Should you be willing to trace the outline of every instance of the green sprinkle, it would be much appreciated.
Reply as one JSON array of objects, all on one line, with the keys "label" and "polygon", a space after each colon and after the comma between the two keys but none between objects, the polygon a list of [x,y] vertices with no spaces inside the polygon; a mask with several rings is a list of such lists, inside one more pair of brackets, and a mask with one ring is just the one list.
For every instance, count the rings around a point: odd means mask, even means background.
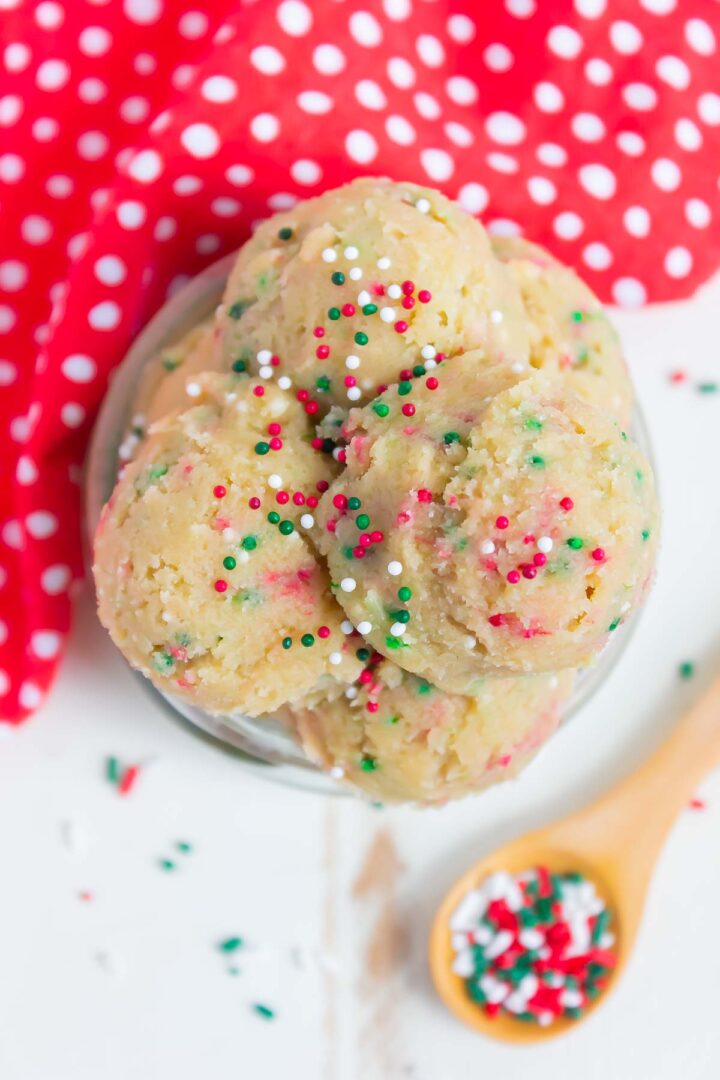
[{"label": "green sprinkle", "polygon": [[301,639],[301,643],[304,647],[308,648],[314,645],[315,639],[311,633],[307,633],[302,635]]},{"label": "green sprinkle", "polygon": [[365,305],[361,308],[363,315],[371,315],[376,313],[378,309],[377,304],[369,303]]},{"label": "green sprinkle", "polygon": [[234,361],[232,365],[232,370],[237,373],[242,373],[246,371],[247,366],[245,360],[239,359]]},{"label": "green sprinkle", "polygon": [[355,333],[354,338],[355,343],[361,346],[363,346],[367,344],[369,340],[368,335],[361,331]]},{"label": "green sprinkle", "polygon": [[282,227],[278,232],[278,238],[282,240],[286,241],[292,238],[293,234],[293,230],[289,227]]},{"label": "green sprinkle", "polygon": [[525,421],[525,428],[529,430],[541,430],[543,427],[543,422],[538,419],[534,417],[528,417]]},{"label": "green sprinkle", "polygon": [[179,365],[179,361],[170,356],[164,356],[162,359],[162,365],[164,369],[169,372],[174,371]]},{"label": "green sprinkle", "polygon": [[294,524],[286,519],[281,521],[278,527],[281,534],[288,536],[293,533],[294,529]]},{"label": "green sprinkle", "polygon": [[418,687],[418,694],[423,695],[429,694],[432,689],[432,685],[424,680],[420,680]]},{"label": "green sprinkle", "polygon": [[626,432],[621,430],[620,434],[623,441],[627,441],[628,440],[628,436]]},{"label": "green sprinkle", "polygon": [[244,313],[251,305],[253,301],[247,300],[240,300],[231,305],[228,310],[228,315],[231,319],[236,320],[240,319]]},{"label": "green sprinkle", "polygon": [[[579,1019],[583,1014],[583,1008],[564,1008],[564,1015],[571,1019]],[[520,1014],[521,1018],[526,1014]]]},{"label": "green sprinkle", "polygon": [[636,478],[639,482],[642,482],[644,478],[643,472],[640,470],[636,470],[635,474]]},{"label": "green sprinkle", "polygon": [[269,453],[270,447],[268,442],[262,441],[256,443],[254,448],[256,455],[263,456]]},{"label": "green sprinkle", "polygon": [[398,591],[398,599],[404,602],[409,601],[412,595],[412,592],[410,588],[406,586],[402,586]]},{"label": "green sprinkle", "polygon": [[226,953],[231,953],[235,952],[243,947],[244,943],[243,939],[237,935],[226,939],[219,943],[218,947],[221,952]]},{"label": "green sprinkle", "polygon": [[413,367],[412,372],[415,377],[420,377],[426,373],[425,365],[419,364]]},{"label": "green sprinkle", "polygon": [[592,932],[591,938],[592,944],[597,944],[607,929],[610,919],[610,914],[607,909],[603,909],[597,916]]},{"label": "green sprinkle", "polygon": [[118,759],[114,757],[108,757],[106,760],[105,774],[108,781],[112,783],[118,783],[120,776],[120,767]]},{"label": "green sprinkle", "polygon": [[697,391],[702,394],[715,394],[720,388],[720,384],[713,382],[706,382],[698,384]]},{"label": "green sprinkle", "polygon": [[612,621],[608,627],[608,631],[611,632],[617,628],[621,621],[619,617]]},{"label": "green sprinkle", "polygon": [[362,647],[356,650],[356,656],[362,663],[368,660],[370,656],[370,650],[366,648]]},{"label": "green sprinkle", "polygon": [[154,482],[160,479],[167,474],[169,468],[165,465],[157,465],[151,467],[148,471],[148,479],[150,482]]},{"label": "green sprinkle", "polygon": [[360,765],[361,770],[365,772],[375,772],[378,767],[377,761],[375,757],[366,754],[361,760]]},{"label": "green sprinkle", "polygon": [[275,1018],[275,1012],[267,1006],[262,1004],[254,1004],[253,1009],[257,1015],[267,1020],[271,1020]]},{"label": "green sprinkle", "polygon": [[331,321],[338,321],[341,317],[341,311],[336,307],[329,308],[327,313],[328,317]]},{"label": "green sprinkle", "polygon": [[571,313],[571,320],[575,322],[581,322],[584,317],[583,312],[579,311],[580,310],[576,310]]},{"label": "green sprinkle", "polygon": [[389,650],[399,650],[410,647],[398,637],[388,635],[385,640],[386,646]]},{"label": "green sprinkle", "polygon": [[331,437],[325,437],[322,442],[322,453],[331,453],[335,447],[335,443]]},{"label": "green sprinkle", "polygon": [[176,870],[176,863],[172,859],[164,858],[159,860],[159,864],[162,869],[169,872]]},{"label": "green sprinkle", "polygon": [[693,663],[689,661],[684,661],[679,666],[679,674],[682,679],[689,679],[693,677],[695,668]]},{"label": "green sprinkle", "polygon": [[368,527],[370,523],[370,519],[368,515],[363,513],[364,514],[359,514],[355,520],[358,529],[364,529]]},{"label": "green sprinkle", "polygon": [[352,496],[348,498],[347,507],[352,511],[359,509],[362,505],[361,501],[358,497]]},{"label": "green sprinkle", "polygon": [[460,442],[460,435],[456,432],[452,431],[450,432],[446,432],[443,436],[443,441],[445,445],[449,445]]},{"label": "green sprinkle", "polygon": [[280,514],[276,511],[272,511],[268,513],[267,518],[268,522],[274,525],[278,524],[280,520]]},{"label": "green sprinkle", "polygon": [[538,455],[533,455],[528,458],[528,462],[532,467],[539,468],[545,468],[545,460],[542,456]]},{"label": "green sprinkle", "polygon": [[345,281],[345,276],[341,271],[336,271],[332,273],[331,278],[332,283],[338,286],[344,285]]},{"label": "green sprinkle", "polygon": [[650,534],[650,530],[646,529],[641,530],[641,535],[643,542],[646,542],[649,538]]},{"label": "green sprinkle", "polygon": [[384,403],[381,402],[373,404],[372,409],[379,417],[384,418],[389,414],[389,407]]},{"label": "green sprinkle", "polygon": [[282,641],[282,645],[283,649],[287,650],[292,647],[292,637],[285,637]]},{"label": "green sprinkle", "polygon": [[398,388],[398,393],[400,396],[404,396],[411,392],[412,388],[412,382],[404,380],[399,383]]},{"label": "green sprinkle", "polygon": [[249,551],[255,550],[257,546],[257,538],[251,535],[245,536],[242,541],[242,546],[244,550]]},{"label": "green sprinkle", "polygon": [[467,993],[471,1000],[476,1003],[482,1005],[486,1003],[487,999],[485,994],[478,983],[467,981],[466,986]]},{"label": "green sprinkle", "polygon": [[193,849],[192,844],[186,841],[179,841],[175,844],[178,851],[184,854],[192,853]]},{"label": "green sprinkle", "polygon": [[578,537],[570,537],[566,542],[568,547],[574,550],[579,550],[583,548],[584,544],[583,540]]},{"label": "green sprinkle", "polygon": [[400,719],[399,715],[394,715],[390,717],[389,717],[386,722],[391,725],[394,725],[398,723]]},{"label": "green sprinkle", "polygon": [[389,613],[388,618],[395,622],[408,623],[410,620],[410,613],[406,610],[397,610]]},{"label": "green sprinkle", "polygon": [[235,569],[236,565],[236,560],[233,556],[228,556],[223,559],[223,565],[225,569],[230,570]]},{"label": "green sprinkle", "polygon": [[316,386],[317,390],[321,391],[325,391],[330,390],[331,382],[328,376],[324,375],[316,379]]}]

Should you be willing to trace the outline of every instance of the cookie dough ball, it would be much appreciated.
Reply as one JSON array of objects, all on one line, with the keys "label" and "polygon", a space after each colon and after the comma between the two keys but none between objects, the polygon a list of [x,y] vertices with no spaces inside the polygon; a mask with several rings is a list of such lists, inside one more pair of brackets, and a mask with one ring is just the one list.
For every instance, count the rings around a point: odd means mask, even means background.
[{"label": "cookie dough ball", "polygon": [[363,179],[301,203],[261,224],[250,241],[241,249],[227,285],[224,300],[224,351],[228,363],[240,359],[257,371],[274,355],[281,359],[277,372],[291,377],[295,386],[311,391],[322,412],[332,404],[347,406],[375,397],[377,385],[397,381],[402,370],[434,363],[436,353],[454,354],[477,346],[515,363],[527,363],[528,344],[524,310],[512,276],[493,255],[487,235],[479,222],[435,190],[379,179]]},{"label": "cookie dough ball", "polygon": [[580,401],[557,380],[534,376],[512,385],[506,366],[488,367],[471,354],[444,362],[432,379],[394,385],[371,405],[350,414],[346,468],[323,498],[318,541],[327,555],[337,594],[351,621],[377,650],[447,690],[473,693],[477,676],[555,670],[586,665],[643,597],[652,574],[658,518],[652,470],[635,444],[604,414]]},{"label": "cookie dough ball", "polygon": [[99,523],[95,539],[94,566],[100,619],[128,660],[163,690],[213,713],[259,715],[302,695],[328,679],[353,679],[360,668],[340,627],[344,615],[331,594],[327,573],[305,537],[319,492],[331,478],[331,462],[310,447],[305,417],[294,400],[274,386],[265,386],[261,397],[248,377],[203,376],[196,407],[167,417],[152,428],[136,459],[125,468]]},{"label": "cookie dough ball", "polygon": [[633,390],[618,335],[597,297],[571,269],[554,258],[544,249],[521,238],[497,237],[492,242],[494,252],[510,271],[522,296],[530,345],[530,366],[547,374],[558,374],[569,388],[584,401],[601,409],[625,426],[629,425],[633,404]]},{"label": "cookie dough ball", "polygon": [[329,700],[292,706],[288,712],[304,750],[311,759],[334,776],[380,801],[414,801],[438,803],[479,791],[499,781],[516,776],[555,729],[572,688],[574,673],[486,679],[473,697],[445,693],[431,683],[407,673],[387,660],[371,669],[372,680],[349,688],[345,695]]}]

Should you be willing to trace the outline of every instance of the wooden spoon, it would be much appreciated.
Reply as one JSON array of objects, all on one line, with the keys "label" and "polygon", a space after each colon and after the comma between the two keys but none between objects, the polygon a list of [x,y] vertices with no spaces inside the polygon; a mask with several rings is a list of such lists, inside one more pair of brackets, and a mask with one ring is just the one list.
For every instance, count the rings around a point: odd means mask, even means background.
[{"label": "wooden spoon", "polygon": [[[701,779],[720,761],[720,677],[691,709],[669,737],[637,771],[584,810],[557,823],[513,841],[477,863],[456,882],[438,909],[429,938],[429,962],[438,995],[458,1018],[482,1033],[510,1043],[531,1043],[556,1037],[579,1023],[604,1000],[616,984],[629,957],[638,930],[648,886],[661,846],[676,817],[686,806]],[[540,865],[554,872],[578,871],[594,881],[611,914],[617,963],[603,991],[578,1019],[558,1018],[547,1027],[520,1021],[504,1013],[491,1018],[467,996],[463,979],[452,971],[453,953],[449,920],[463,896],[490,874],[501,869],[514,874]]]}]

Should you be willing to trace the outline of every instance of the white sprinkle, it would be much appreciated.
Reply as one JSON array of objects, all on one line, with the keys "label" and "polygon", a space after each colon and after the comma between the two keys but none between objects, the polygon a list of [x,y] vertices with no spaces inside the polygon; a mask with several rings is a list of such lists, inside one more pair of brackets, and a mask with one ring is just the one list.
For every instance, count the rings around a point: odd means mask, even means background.
[{"label": "white sprinkle", "polygon": [[340,461],[341,459],[340,455],[344,452],[342,447],[336,447],[332,452],[332,456],[335,461]]},{"label": "white sprinkle", "polygon": [[346,690],[345,695],[348,700],[352,700],[358,697],[358,690],[355,686],[351,686]]},{"label": "white sprinkle", "polygon": [[389,298],[395,300],[399,299],[403,296],[401,286],[395,283],[389,286],[386,291]]},{"label": "white sprinkle", "polygon": [[292,380],[288,376],[284,375],[277,380],[277,384],[280,389],[285,390],[289,389],[292,385]]},{"label": "white sprinkle", "polygon": [[329,775],[334,779],[342,779],[345,775],[345,770],[340,766],[337,765],[332,767],[329,771]]},{"label": "white sprinkle", "polygon": [[346,635],[352,634],[354,630],[354,625],[348,620],[346,619],[341,622],[341,627],[342,632]]},{"label": "white sprinkle", "polygon": [[366,290],[362,290],[358,295],[357,300],[358,304],[362,307],[372,302],[372,298],[370,293]]},{"label": "white sprinkle", "polygon": [[81,855],[87,852],[89,845],[87,834],[74,820],[67,820],[62,822],[60,828],[62,841],[64,845],[72,854]]},{"label": "white sprinkle", "polygon": [[237,534],[235,530],[231,527],[227,527],[222,530],[222,538],[228,542],[232,542],[237,539]]},{"label": "white sprinkle", "polygon": [[503,321],[504,317],[503,312],[496,309],[491,311],[490,315],[490,319],[492,323],[497,324]]},{"label": "white sprinkle", "polygon": [[357,583],[355,579],[350,577],[346,577],[341,580],[340,585],[341,590],[348,593],[352,592],[355,590]]},{"label": "white sprinkle", "polygon": [[171,615],[168,611],[164,611],[161,613],[161,617],[164,623],[169,623],[173,620]]},{"label": "white sprinkle", "polygon": [[194,398],[198,397],[202,394],[202,389],[199,383],[195,382],[191,382],[186,384],[186,393],[189,397]]},{"label": "white sprinkle", "polygon": [[476,643],[476,639],[471,635],[467,635],[464,640],[464,645],[465,649],[469,651],[475,648]]},{"label": "white sprinkle", "polygon": [[271,474],[268,478],[267,482],[268,486],[274,489],[278,489],[282,487],[282,477],[278,474]]},{"label": "white sprinkle", "polygon": [[522,374],[526,369],[526,365],[522,362],[518,361],[513,363],[511,369],[513,373],[518,374]]},{"label": "white sprinkle", "polygon": [[380,316],[381,320],[387,323],[391,323],[395,320],[396,314],[395,310],[391,307],[386,306],[380,309]]},{"label": "white sprinkle", "polygon": [[502,930],[497,933],[492,941],[487,947],[485,953],[487,959],[494,959],[498,957],[508,949],[513,941],[513,934],[507,930]]},{"label": "white sprinkle", "polygon": [[540,552],[547,554],[553,549],[553,540],[548,536],[541,536],[537,541],[537,547]]},{"label": "white sprinkle", "polygon": [[361,279],[363,275],[363,272],[361,268],[357,266],[353,266],[349,271],[349,276],[351,280],[356,281]]},{"label": "white sprinkle", "polygon": [[473,974],[474,970],[473,952],[468,948],[462,951],[457,953],[451,967],[452,972],[462,978],[468,978]]},{"label": "white sprinkle", "polygon": [[342,654],[337,651],[333,651],[329,656],[329,663],[335,666],[339,665],[342,661]]},{"label": "white sprinkle", "polygon": [[361,387],[356,386],[348,388],[347,393],[347,398],[350,400],[355,401],[359,400],[362,394]]},{"label": "white sprinkle", "polygon": [[388,269],[391,265],[391,260],[386,256],[378,259],[376,264],[379,269]]},{"label": "white sprinkle", "polygon": [[399,576],[402,572],[403,568],[402,563],[396,560],[393,560],[388,564],[387,569],[388,573],[392,576]]},{"label": "white sprinkle", "polygon": [[300,523],[302,527],[306,529],[310,529],[314,526],[315,522],[313,515],[306,513],[300,516]]},{"label": "white sprinkle", "polygon": [[395,637],[400,637],[404,635],[407,629],[406,624],[398,622],[391,624],[390,631],[391,635]]},{"label": "white sprinkle", "polygon": [[359,255],[359,251],[357,247],[350,245],[344,249],[344,256],[349,260],[353,260],[357,259]]},{"label": "white sprinkle", "polygon": [[360,359],[357,355],[351,354],[346,357],[345,364],[348,369],[353,370],[357,369],[360,365]]},{"label": "white sprinkle", "polygon": [[337,260],[337,252],[332,248],[327,248],[322,251],[321,258],[327,263],[331,263]]},{"label": "white sprinkle", "polygon": [[495,543],[491,540],[485,540],[481,545],[481,551],[483,555],[489,555],[495,552]]},{"label": "white sprinkle", "polygon": [[437,352],[433,345],[427,344],[422,347],[421,351],[421,355],[424,360],[433,360],[436,356]]},{"label": "white sprinkle", "polygon": [[264,379],[269,379],[272,377],[274,370],[272,366],[268,365],[262,365],[259,369],[259,375]]},{"label": "white sprinkle", "polygon": [[425,361],[425,368],[426,372],[432,370],[438,366],[438,362],[433,358]]},{"label": "white sprinkle", "polygon": [[241,563],[247,563],[250,557],[248,552],[244,549],[240,549],[237,554],[237,560]]},{"label": "white sprinkle", "polygon": [[429,200],[425,198],[421,198],[416,201],[415,206],[418,211],[426,215],[431,209],[431,204]]},{"label": "white sprinkle", "polygon": [[357,629],[360,634],[365,635],[371,632],[372,628],[371,622],[367,620],[363,620],[357,624]]},{"label": "white sprinkle", "polygon": [[[540,948],[545,942],[545,937],[543,933],[533,928],[526,928],[521,930],[518,936],[519,941],[527,950],[534,950]],[[533,996],[531,993],[529,996]]]},{"label": "white sprinkle", "polygon": [[480,918],[486,905],[486,899],[484,893],[479,889],[473,889],[466,893],[451,916],[449,922],[451,930],[465,932],[472,930]]},{"label": "white sprinkle", "polygon": [[258,352],[256,357],[258,364],[267,364],[271,360],[272,356],[271,350],[263,349]]},{"label": "white sprinkle", "polygon": [[508,996],[509,988],[506,983],[491,974],[485,974],[480,981],[480,986],[487,998],[490,1004],[499,1004]]}]

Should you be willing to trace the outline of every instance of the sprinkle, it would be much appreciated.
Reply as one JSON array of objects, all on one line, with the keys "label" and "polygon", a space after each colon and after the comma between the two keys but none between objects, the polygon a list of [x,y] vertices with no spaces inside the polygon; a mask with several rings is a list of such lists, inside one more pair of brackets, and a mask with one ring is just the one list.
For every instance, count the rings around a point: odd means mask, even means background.
[{"label": "sprinkle", "polygon": [[430,377],[426,380],[425,384],[428,389],[432,391],[438,388],[439,382],[436,377]]},{"label": "sprinkle", "polygon": [[293,230],[288,227],[282,227],[278,232],[278,238],[282,240],[288,240],[292,238],[293,234]]},{"label": "sprinkle", "polygon": [[383,322],[388,323],[394,322],[396,315],[395,309],[391,307],[385,306],[380,309],[380,317]]},{"label": "sprinkle", "polygon": [[413,387],[411,382],[407,380],[402,380],[398,385],[398,395],[403,396],[407,395],[412,391]]},{"label": "sprinkle", "polygon": [[256,358],[258,363],[262,365],[269,364],[272,357],[272,352],[268,349],[263,349],[258,352]]},{"label": "sprinkle", "polygon": [[383,256],[377,260],[376,266],[380,269],[386,269],[390,268],[391,264],[391,260],[387,256]]},{"label": "sprinkle", "polygon": [[288,650],[292,647],[292,638],[288,636],[283,639],[281,644],[283,649]]},{"label": "sprinkle", "polygon": [[244,940],[238,936],[234,936],[221,941],[218,945],[219,950],[224,953],[233,953],[243,948],[244,944]]},{"label": "sprinkle", "polygon": [[356,525],[360,530],[367,528],[370,523],[370,517],[366,514],[359,514],[355,520]]},{"label": "sprinkle", "polygon": [[256,455],[263,456],[270,452],[270,448],[269,443],[264,441],[260,441],[256,443],[254,448]]},{"label": "sprinkle", "polygon": [[257,538],[251,535],[243,537],[242,544],[243,550],[250,551],[255,550],[257,546]]},{"label": "sprinkle", "polygon": [[353,260],[357,259],[359,255],[359,251],[357,247],[352,245],[348,245],[344,250],[344,256],[349,260]]},{"label": "sprinkle", "polygon": [[605,550],[599,547],[592,550],[591,557],[594,561],[599,562],[604,562],[606,557]]},{"label": "sprinkle", "polygon": [[331,321],[336,321],[340,319],[341,315],[340,309],[336,307],[329,308],[327,313],[328,317]]},{"label": "sprinkle", "polygon": [[306,529],[310,529],[314,526],[315,522],[313,515],[306,513],[301,516],[300,521],[301,526]]},{"label": "sprinkle", "polygon": [[280,475],[273,473],[268,477],[267,482],[268,486],[273,489],[278,489],[282,487],[282,478]]},{"label": "sprinkle", "polygon": [[267,516],[268,523],[275,525],[279,523],[280,519],[280,515],[275,511],[270,511]]},{"label": "sprinkle", "polygon": [[357,355],[351,354],[346,357],[345,365],[348,369],[353,370],[357,369],[360,365],[360,359]]},{"label": "sprinkle", "polygon": [[349,593],[355,590],[357,583],[355,579],[350,577],[346,577],[341,580],[340,585],[341,591]]},{"label": "sprinkle", "polygon": [[520,580],[520,573],[516,570],[511,570],[506,576],[507,581],[511,584],[517,584]]},{"label": "sprinkle", "polygon": [[359,266],[355,266],[350,268],[348,275],[352,281],[356,281],[360,280],[364,274],[362,270]]},{"label": "sprinkle", "polygon": [[401,286],[397,284],[392,284],[386,289],[387,294],[390,299],[399,299],[402,297],[403,293]]},{"label": "sprinkle", "polygon": [[424,304],[428,303],[432,299],[432,295],[429,290],[425,289],[418,292],[418,300]]},{"label": "sprinkle", "polygon": [[314,636],[310,632],[302,635],[301,639],[301,643],[304,647],[308,648],[313,646],[315,642]]},{"label": "sprinkle", "polygon": [[360,765],[361,771],[369,772],[376,771],[377,767],[378,767],[376,758],[366,754],[361,760]]},{"label": "sprinkle", "polygon": [[716,393],[720,388],[720,384],[713,382],[704,382],[698,384],[697,389],[699,393],[707,395]]},{"label": "sprinkle", "polygon": [[247,365],[245,360],[241,359],[238,359],[233,362],[232,366],[232,370],[237,373],[242,373],[246,371]]},{"label": "sprinkle", "polygon": [[368,303],[362,306],[362,313],[367,316],[377,313],[378,309],[377,305],[372,303]]},{"label": "sprinkle", "polygon": [[354,340],[357,345],[363,346],[367,344],[369,340],[368,335],[363,332],[356,332],[354,336]]},{"label": "sprinkle", "polygon": [[568,547],[574,550],[580,550],[583,546],[584,543],[582,539],[578,537],[570,537],[566,542]]},{"label": "sprinkle", "polygon": [[695,669],[693,662],[689,661],[684,661],[679,666],[678,670],[680,678],[687,680],[693,677]]},{"label": "sprinkle", "polygon": [[545,468],[545,460],[542,456],[538,455],[531,455],[528,459],[528,463],[535,468]]},{"label": "sprinkle", "polygon": [[277,380],[277,384],[280,389],[285,390],[289,389],[292,385],[292,380],[287,376],[282,376]]},{"label": "sprinkle", "polygon": [[130,793],[136,782],[139,775],[140,769],[140,765],[131,765],[125,769],[120,779],[118,787],[118,792],[123,796]]},{"label": "sprinkle", "polygon": [[444,434],[443,439],[444,445],[449,445],[460,442],[460,435],[456,432],[452,431]]},{"label": "sprinkle", "polygon": [[391,625],[390,630],[390,634],[394,637],[399,637],[405,634],[407,627],[404,623],[400,622],[396,622]]},{"label": "sprinkle", "polygon": [[354,626],[349,620],[345,619],[341,623],[340,627],[342,632],[346,635],[352,634],[354,631]]},{"label": "sprinkle", "polygon": [[420,213],[426,214],[430,211],[431,207],[431,203],[428,199],[423,197],[419,199],[415,202],[415,207]]},{"label": "sprinkle", "polygon": [[292,521],[288,520],[282,520],[279,524],[278,528],[281,534],[288,536],[294,532],[294,525]]},{"label": "sprinkle", "polygon": [[493,540],[487,540],[482,542],[481,547],[481,553],[485,555],[490,555],[494,553],[496,549]]},{"label": "sprinkle", "polygon": [[331,280],[334,285],[340,286],[345,283],[345,275],[339,271],[335,271],[331,276]]},{"label": "sprinkle", "polygon": [[105,774],[108,782],[115,784],[118,782],[120,775],[120,768],[118,758],[110,756],[106,760]]},{"label": "sprinkle", "polygon": [[223,559],[223,565],[225,569],[230,570],[235,569],[237,564],[235,558],[231,556],[228,556]]},{"label": "sprinkle", "polygon": [[410,600],[412,596],[412,592],[410,588],[406,586],[402,586],[398,591],[398,597],[402,602],[406,602]]},{"label": "sprinkle", "polygon": [[222,485],[216,485],[213,489],[213,494],[216,498],[221,499],[225,497],[227,493],[226,487]]},{"label": "sprinkle", "polygon": [[373,404],[372,409],[378,416],[382,418],[387,417],[390,411],[388,406],[384,403],[380,402],[380,403]]},{"label": "sprinkle", "polygon": [[330,635],[331,632],[329,627],[324,625],[319,627],[317,632],[318,636],[322,639],[327,639]]},{"label": "sprinkle", "polygon": [[186,384],[186,393],[189,397],[194,398],[199,397],[202,392],[202,388],[199,383],[195,382],[191,382]]},{"label": "sprinkle", "polygon": [[158,860],[161,868],[166,871],[170,872],[174,871],[177,867],[175,862],[171,859],[167,858],[163,858]]},{"label": "sprinkle", "polygon": [[537,542],[537,547],[540,552],[547,554],[553,549],[553,540],[548,536],[541,536]]},{"label": "sprinkle", "polygon": [[392,576],[399,576],[402,572],[403,568],[402,563],[396,560],[393,560],[388,564],[387,569],[388,573]]},{"label": "sprinkle", "polygon": [[256,385],[253,389],[253,394],[257,397],[261,397],[264,395],[265,391],[264,387],[260,385]]},{"label": "sprinkle", "polygon": [[399,334],[405,333],[408,328],[408,323],[403,320],[399,320],[394,326],[395,331]]},{"label": "sprinkle", "polygon": [[561,499],[559,504],[562,509],[569,512],[574,508],[574,503],[572,499],[568,497],[563,497],[565,498]]},{"label": "sprinkle", "polygon": [[214,582],[214,588],[216,592],[221,593],[226,593],[228,586],[227,580],[219,579]]},{"label": "sprinkle", "polygon": [[366,620],[364,620],[358,623],[357,630],[361,635],[365,635],[369,634],[372,630],[372,623]]},{"label": "sprinkle", "polygon": [[328,658],[330,664],[335,666],[339,665],[342,661],[342,655],[339,651],[335,651],[330,654]]},{"label": "sprinkle", "polygon": [[327,248],[322,251],[321,256],[324,262],[329,263],[335,262],[337,259],[337,252],[332,248]]}]

